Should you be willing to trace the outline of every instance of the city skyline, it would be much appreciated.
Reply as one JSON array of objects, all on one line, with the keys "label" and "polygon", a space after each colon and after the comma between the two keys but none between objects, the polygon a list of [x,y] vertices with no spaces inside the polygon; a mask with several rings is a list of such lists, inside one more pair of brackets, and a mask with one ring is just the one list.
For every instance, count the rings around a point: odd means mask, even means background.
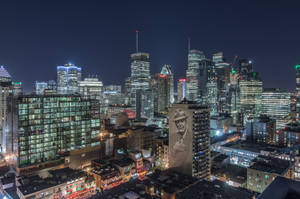
[{"label": "city skyline", "polygon": [[[56,79],[56,67],[69,62],[82,67],[84,78],[91,74],[97,74],[105,84],[120,84],[124,86],[125,78],[130,75],[130,54],[135,52],[135,29],[140,30],[140,51],[150,53],[150,71],[152,75],[160,71],[161,67],[165,64],[171,65],[175,80],[184,76],[187,68],[188,38],[191,38],[191,49],[196,49],[204,52],[205,56],[211,59],[213,53],[222,51],[228,62],[231,62],[236,54],[241,58],[249,58],[253,61],[254,69],[260,73],[265,87],[285,88],[291,90],[295,90],[294,78],[295,74],[294,65],[299,64],[297,48],[298,37],[300,30],[297,19],[297,3],[282,5],[275,2],[271,5],[264,2],[253,1],[244,3],[207,2],[202,4],[194,2],[187,4],[177,1],[170,3],[165,2],[158,4],[141,3],[137,6],[134,1],[127,3],[117,2],[119,6],[114,6],[114,2],[105,4],[94,2],[85,3],[75,2],[70,3],[54,1],[50,3],[29,1],[16,4],[15,2],[5,3],[0,7],[2,18],[0,22],[3,28],[2,35],[0,39],[0,64],[4,66],[14,79],[22,82],[25,92],[33,91],[34,82],[49,79]],[[110,73],[112,69],[120,71],[112,77]],[[19,69],[26,69],[27,74],[19,73]],[[277,81],[281,77],[285,81]]]}]

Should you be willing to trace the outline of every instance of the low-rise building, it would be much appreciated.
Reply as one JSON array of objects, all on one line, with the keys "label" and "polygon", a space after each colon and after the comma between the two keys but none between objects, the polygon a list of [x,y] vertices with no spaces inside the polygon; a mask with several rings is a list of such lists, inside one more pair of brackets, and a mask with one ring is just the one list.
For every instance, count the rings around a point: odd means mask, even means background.
[{"label": "low-rise building", "polygon": [[247,141],[255,143],[274,144],[275,144],[276,124],[276,120],[274,119],[272,119],[267,116],[261,115],[259,118],[252,121],[247,122],[246,125],[246,129]]},{"label": "low-rise building", "polygon": [[93,177],[82,171],[74,170],[70,168],[61,169],[49,171],[49,177],[43,178],[37,175],[33,176],[19,178],[16,182],[17,190],[17,194],[20,199],[43,198],[51,199],[62,198],[86,198],[91,196],[95,194],[96,186]]},{"label": "low-rise building", "polygon": [[263,156],[260,155],[252,161],[251,165],[247,170],[247,188],[250,190],[255,191],[260,193],[278,176],[282,176],[288,178],[293,178],[293,175],[292,166],[289,161],[271,157]]},{"label": "low-rise building", "polygon": [[117,167],[110,163],[112,162],[109,161],[95,160],[93,161],[92,162],[92,168],[90,172],[94,177],[97,189],[99,189],[103,191],[109,189],[113,188],[120,185],[123,181],[121,174]]},{"label": "low-rise building", "polygon": [[168,137],[160,137],[155,140],[155,166],[160,169],[163,170],[168,169],[169,167],[169,150]]},{"label": "low-rise building", "polygon": [[293,123],[286,124],[284,128],[278,131],[275,138],[276,142],[277,145],[282,146],[290,147],[296,145],[300,144],[300,123],[298,122],[291,122]]}]

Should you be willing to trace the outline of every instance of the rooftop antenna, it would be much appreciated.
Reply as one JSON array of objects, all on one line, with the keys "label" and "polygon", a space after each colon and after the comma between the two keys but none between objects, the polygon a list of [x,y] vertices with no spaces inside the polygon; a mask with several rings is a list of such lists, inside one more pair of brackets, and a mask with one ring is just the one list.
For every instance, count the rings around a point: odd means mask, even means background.
[{"label": "rooftop antenna", "polygon": [[188,53],[190,50],[190,36],[188,39]]},{"label": "rooftop antenna", "polygon": [[136,52],[138,52],[138,38],[139,30],[136,30]]}]

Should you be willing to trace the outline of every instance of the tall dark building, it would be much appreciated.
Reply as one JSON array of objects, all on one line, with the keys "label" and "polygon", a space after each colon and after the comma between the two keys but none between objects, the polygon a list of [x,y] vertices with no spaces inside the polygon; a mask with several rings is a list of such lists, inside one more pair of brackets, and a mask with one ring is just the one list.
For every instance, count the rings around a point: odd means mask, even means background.
[{"label": "tall dark building", "polygon": [[169,159],[170,167],[177,171],[190,176],[196,177],[200,179],[208,179],[210,176],[210,118],[209,107],[200,105],[185,100],[177,104],[173,104],[169,111],[169,152],[170,154]]}]

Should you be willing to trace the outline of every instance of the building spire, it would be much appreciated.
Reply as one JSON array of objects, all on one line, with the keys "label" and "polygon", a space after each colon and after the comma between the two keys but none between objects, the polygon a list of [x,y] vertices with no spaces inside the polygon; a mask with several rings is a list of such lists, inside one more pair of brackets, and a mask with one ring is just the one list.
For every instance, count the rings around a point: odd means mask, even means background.
[{"label": "building spire", "polygon": [[190,40],[191,40],[189,36],[188,38],[188,53],[190,50]]},{"label": "building spire", "polygon": [[136,52],[138,52],[138,46],[139,48],[138,43],[138,38],[139,30],[136,30]]}]

